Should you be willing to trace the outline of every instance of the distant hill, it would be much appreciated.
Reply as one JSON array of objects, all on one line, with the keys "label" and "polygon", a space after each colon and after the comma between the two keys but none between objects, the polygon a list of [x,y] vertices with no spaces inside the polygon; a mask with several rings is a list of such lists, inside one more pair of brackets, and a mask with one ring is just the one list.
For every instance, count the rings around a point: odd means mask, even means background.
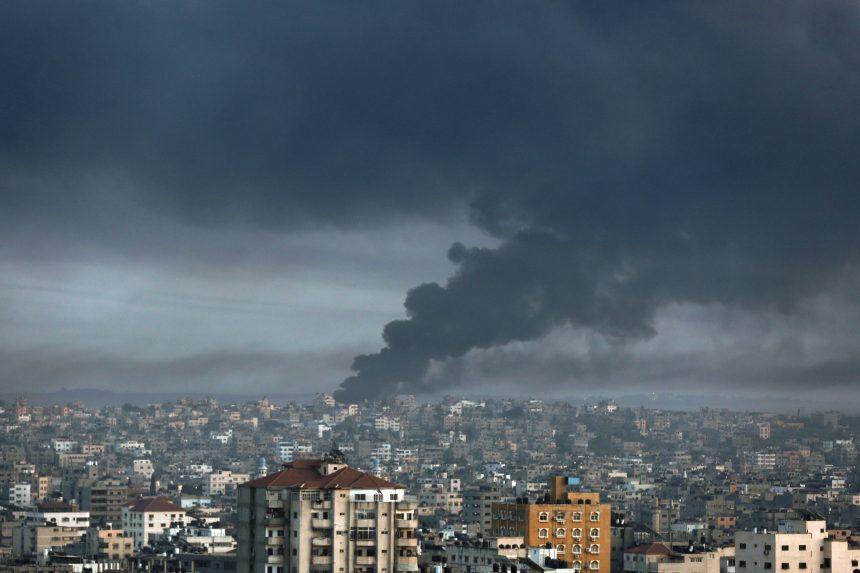
[{"label": "distant hill", "polygon": [[[262,399],[263,394],[245,394],[190,392],[165,393],[127,392],[89,388],[79,389],[64,389],[51,392],[0,392],[0,399],[5,400],[7,404],[11,403],[19,396],[25,397],[30,405],[40,405],[63,404],[79,400],[85,403],[88,407],[97,408],[109,405],[120,405],[126,403],[137,405],[175,401],[186,397],[194,399],[214,398],[224,404],[245,402]],[[313,400],[314,394],[310,393],[293,393],[291,394],[266,394],[269,400],[277,403],[292,402],[307,403]]]}]

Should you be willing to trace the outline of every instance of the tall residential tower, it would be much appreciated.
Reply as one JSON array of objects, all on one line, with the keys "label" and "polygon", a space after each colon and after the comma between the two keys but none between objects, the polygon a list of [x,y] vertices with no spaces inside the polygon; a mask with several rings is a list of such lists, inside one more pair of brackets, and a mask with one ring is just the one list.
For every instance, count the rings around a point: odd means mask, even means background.
[{"label": "tall residential tower", "polygon": [[239,489],[238,510],[238,556],[237,569],[239,573],[402,573],[418,571],[415,502],[406,500],[403,487],[346,466],[339,452],[334,452],[322,460],[297,460],[286,465],[284,470],[242,484]]}]

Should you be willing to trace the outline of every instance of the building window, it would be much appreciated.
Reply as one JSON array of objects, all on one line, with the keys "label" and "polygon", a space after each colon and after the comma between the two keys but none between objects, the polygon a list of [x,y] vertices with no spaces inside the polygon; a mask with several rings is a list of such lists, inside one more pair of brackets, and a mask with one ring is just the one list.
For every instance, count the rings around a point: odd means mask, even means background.
[{"label": "building window", "polygon": [[577,544],[576,544],[572,546],[572,553],[575,554],[580,554],[581,552],[581,545]]},{"label": "building window", "polygon": [[600,549],[599,545],[597,544],[591,544],[589,548],[589,552],[593,554],[599,553]]},{"label": "building window", "polygon": [[365,501],[366,499],[366,494],[357,494],[359,493],[355,494],[355,500],[358,501]]},{"label": "building window", "polygon": [[564,544],[558,544],[556,547],[557,552],[560,553],[564,553],[566,550],[566,548]]},{"label": "building window", "polygon": [[595,560],[593,560],[589,562],[589,569],[594,570],[598,570],[600,565],[599,566],[599,561]]},{"label": "building window", "polygon": [[352,527],[350,530],[350,540],[376,540],[376,528],[368,528]]},{"label": "building window", "polygon": [[600,530],[597,528],[591,528],[589,534],[591,538],[598,538],[599,536]]},{"label": "building window", "polygon": [[600,517],[600,513],[598,512],[591,512],[590,515],[590,521],[594,522],[599,521]]},{"label": "building window", "polygon": [[807,566],[806,562],[800,562],[799,565],[799,569],[805,570],[806,568],[807,570]]},{"label": "building window", "polygon": [[573,512],[572,515],[572,520],[576,522],[582,521],[582,513],[580,512]]},{"label": "building window", "polygon": [[538,520],[541,522],[547,522],[548,520],[548,512],[540,512],[538,516]]},{"label": "building window", "polygon": [[781,564],[781,569],[786,570],[787,570],[790,568],[790,564],[785,562]]},{"label": "building window", "polygon": [[781,548],[782,551],[787,551],[789,550],[789,546],[787,545],[782,545]]},{"label": "building window", "polygon": [[807,546],[805,545],[800,545],[799,548],[800,551],[805,551],[807,548]]},{"label": "building window", "polygon": [[579,528],[576,528],[572,529],[572,537],[576,538],[580,538],[582,535],[582,530]]},{"label": "building window", "polygon": [[744,560],[740,560],[742,561],[738,561],[738,567],[741,568],[746,568],[746,561]]},{"label": "building window", "polygon": [[558,537],[562,537],[562,538],[566,536],[566,529],[564,528],[557,528],[555,532],[555,536]]},{"label": "building window", "polygon": [[548,529],[546,528],[540,528],[539,531],[539,538],[548,538]]}]

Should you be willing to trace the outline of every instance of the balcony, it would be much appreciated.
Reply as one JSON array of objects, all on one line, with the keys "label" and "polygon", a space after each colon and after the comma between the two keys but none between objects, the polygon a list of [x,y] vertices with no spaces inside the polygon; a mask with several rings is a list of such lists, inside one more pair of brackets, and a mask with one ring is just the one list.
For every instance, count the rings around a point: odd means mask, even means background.
[{"label": "balcony", "polygon": [[417,562],[417,558],[400,557],[398,560],[396,567],[396,573],[410,573],[420,571]]},{"label": "balcony", "polygon": [[396,519],[395,524],[396,528],[410,529],[414,529],[418,527],[418,519]]},{"label": "balcony", "polygon": [[266,538],[266,544],[270,546],[276,546],[283,545],[284,539],[285,538],[281,537],[272,536]]},{"label": "balcony", "polygon": [[319,556],[313,555],[311,558],[311,564],[315,566],[328,566],[332,565],[333,561],[333,557],[331,555],[323,556]]},{"label": "balcony", "polygon": [[331,546],[332,542],[332,538],[328,537],[313,537],[312,540],[312,546]]},{"label": "balcony", "polygon": [[332,519],[317,519],[312,519],[312,527],[316,529],[330,529],[332,526]]},{"label": "balcony", "polygon": [[328,500],[320,499],[321,500],[312,501],[311,505],[312,509],[319,510],[326,510],[332,508],[332,501]]},{"label": "balcony", "polygon": [[359,566],[374,566],[376,563],[376,556],[355,556],[355,564]]},{"label": "balcony", "polygon": [[418,539],[413,537],[414,538],[404,537],[400,537],[396,539],[396,547],[417,547],[418,543]]},{"label": "balcony", "polygon": [[284,556],[282,555],[268,555],[266,561],[267,564],[273,564],[275,565],[284,563]]},{"label": "balcony", "polygon": [[284,516],[274,516],[270,517],[265,517],[263,522],[266,526],[271,527],[284,526]]}]

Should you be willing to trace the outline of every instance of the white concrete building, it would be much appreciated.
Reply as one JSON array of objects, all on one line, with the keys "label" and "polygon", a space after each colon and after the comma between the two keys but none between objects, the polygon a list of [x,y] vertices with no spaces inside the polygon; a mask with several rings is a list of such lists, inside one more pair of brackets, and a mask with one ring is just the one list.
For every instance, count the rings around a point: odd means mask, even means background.
[{"label": "white concrete building", "polygon": [[22,507],[30,506],[32,502],[31,493],[31,485],[28,483],[17,483],[9,486],[9,501],[11,505]]},{"label": "white concrete building", "polygon": [[151,544],[156,535],[162,534],[164,530],[184,523],[186,511],[163,497],[143,498],[133,505],[123,508],[122,521],[122,529],[133,537],[136,550]]},{"label": "white concrete building", "polygon": [[76,507],[60,501],[51,501],[43,503],[37,505],[35,509],[26,514],[26,518],[28,522],[42,522],[49,525],[53,524],[62,527],[86,530],[90,525],[90,511],[80,511]]},{"label": "white concrete building", "polygon": [[233,551],[237,545],[232,535],[227,535],[225,528],[192,525],[165,529],[161,536],[177,543],[185,552],[196,553],[207,553],[211,554],[226,553]]},{"label": "white concrete building", "polygon": [[55,452],[60,453],[71,453],[77,451],[78,443],[76,440],[67,439],[59,438],[53,438],[51,441],[52,448]]},{"label": "white concrete building", "polygon": [[786,521],[780,524],[776,531],[764,529],[749,531],[738,531],[735,536],[736,568],[737,573],[760,573],[776,571],[796,571],[848,573],[858,568],[860,561],[860,549],[850,549],[846,541],[829,538],[825,521],[818,516],[806,515],[805,518]]}]

